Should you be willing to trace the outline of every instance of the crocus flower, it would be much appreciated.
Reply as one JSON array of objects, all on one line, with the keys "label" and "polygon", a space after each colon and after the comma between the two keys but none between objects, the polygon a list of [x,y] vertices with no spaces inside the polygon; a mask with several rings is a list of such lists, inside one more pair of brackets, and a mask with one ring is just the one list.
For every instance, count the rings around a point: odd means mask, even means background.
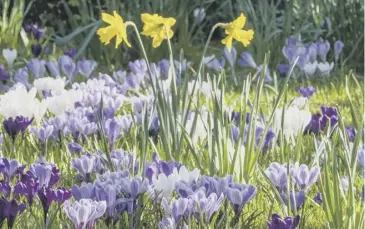
[{"label": "crocus flower", "polygon": [[31,127],[30,130],[31,133],[36,136],[43,145],[46,144],[47,139],[53,134],[54,128],[52,125],[45,125],[47,126],[35,127]]},{"label": "crocus flower", "polygon": [[126,28],[124,21],[123,23],[123,18],[115,11],[113,11],[113,15],[102,13],[101,18],[104,22],[108,23],[110,25],[107,27],[98,29],[97,34],[99,35],[101,42],[105,44],[106,45],[110,43],[110,40],[114,37],[116,37],[116,43],[115,48],[118,48],[119,44],[120,44],[124,41],[128,47],[131,47],[130,43],[128,42]]},{"label": "crocus flower", "polygon": [[360,145],[359,146],[357,153],[358,154],[357,159],[361,167],[364,169],[365,161],[365,145],[362,144]]},{"label": "crocus flower", "polygon": [[[296,208],[298,211],[304,202],[306,198],[306,195],[304,191],[297,192],[293,191],[289,191],[289,195],[290,201],[291,210],[294,214]],[[289,204],[286,191],[285,193],[280,193],[280,195],[285,205],[287,205]]]},{"label": "crocus flower", "polygon": [[339,40],[335,42],[334,45],[335,63],[336,62],[337,62],[339,58],[339,57],[342,52],[344,45],[345,44],[341,41]]},{"label": "crocus flower", "polygon": [[334,67],[334,63],[333,62],[329,63],[327,62],[323,62],[325,63],[318,63],[317,67],[318,71],[322,74],[321,75],[325,76],[329,76],[330,73]]},{"label": "crocus flower", "polygon": [[11,181],[4,180],[0,180],[0,193],[3,193],[4,196],[9,197],[11,193],[12,189],[11,185],[10,187],[11,184],[9,182]]},{"label": "crocus flower", "polygon": [[32,72],[35,78],[44,77],[44,75],[46,71],[45,65],[45,61],[43,60],[37,59],[39,58],[35,58],[29,61],[28,62],[27,66],[29,70],[30,71]]},{"label": "crocus flower", "polygon": [[317,194],[313,199],[317,204],[322,204],[323,202],[322,195],[319,191]]},{"label": "crocus flower", "polygon": [[145,13],[141,14],[141,19],[144,24],[143,26],[143,30],[141,34],[149,37],[153,38],[152,47],[156,48],[160,46],[163,40],[167,39],[171,39],[173,37],[174,33],[171,29],[171,27],[175,25],[176,21],[174,18],[164,18],[160,16],[157,14],[150,14]]},{"label": "crocus flower", "polygon": [[[200,189],[200,190],[196,192],[192,195],[190,197],[195,203],[196,205],[190,211],[194,213],[198,218],[199,219],[202,215],[205,222],[209,224],[211,218],[215,212],[217,212],[223,203],[224,199],[225,199],[223,193],[218,197],[216,193],[212,193],[208,196],[207,197],[204,191]],[[197,206],[199,206],[200,211],[199,211]]]},{"label": "crocus flower", "polygon": [[[21,83],[29,89],[33,86],[29,83],[29,79],[28,68],[26,67],[22,67],[24,68],[20,68],[17,70],[16,71],[14,75],[14,81],[17,82]],[[0,71],[1,69],[1,64],[0,66]]]},{"label": "crocus flower", "polygon": [[18,194],[19,195],[23,195],[27,198],[29,206],[32,206],[32,204],[34,200],[34,198],[37,192],[39,183],[35,181],[36,180],[28,176],[28,178],[21,181],[17,183],[14,187],[14,193]]},{"label": "crocus flower", "polygon": [[236,216],[240,215],[244,206],[256,196],[257,190],[255,186],[244,184],[234,184],[227,188],[227,198],[231,203],[233,208],[236,215]]},{"label": "crocus flower", "polygon": [[52,166],[49,164],[36,164],[34,167],[34,174],[37,179],[38,177],[39,186],[38,186],[40,190],[43,187],[48,187],[51,180],[52,172]]},{"label": "crocus flower", "polygon": [[148,180],[146,179],[145,178],[142,182],[142,179],[138,177],[131,179],[125,178],[121,180],[121,190],[128,198],[132,198],[135,199],[141,194],[147,191],[148,187]]},{"label": "crocus flower", "polygon": [[316,61],[315,61],[311,63],[310,62],[306,63],[302,69],[304,73],[308,76],[312,76],[314,75],[316,71],[318,66],[318,62]]},{"label": "crocus flower", "polygon": [[14,118],[16,119],[11,118],[11,117],[3,121],[3,125],[5,130],[10,137],[11,137],[13,141],[15,141],[15,137],[21,132],[24,133],[28,126],[32,123],[33,119],[33,118],[31,119],[25,118],[21,116],[18,116]]},{"label": "crocus flower", "polygon": [[237,57],[237,52],[235,48],[233,47],[232,46],[231,51],[228,51],[227,47],[225,47],[224,50],[224,55],[231,67],[233,70]]},{"label": "crocus flower", "polygon": [[60,71],[58,65],[59,64],[55,61],[49,61],[45,63],[47,64],[46,65],[48,70],[52,76],[57,78],[60,77]]},{"label": "crocus flower", "polygon": [[161,197],[168,198],[169,198],[174,190],[177,179],[177,177],[176,176],[172,174],[168,176],[167,177],[164,173],[160,173],[157,177],[158,178],[152,178],[153,189],[150,190],[149,194],[152,200],[153,199],[160,199]]},{"label": "crocus flower", "polygon": [[283,75],[289,72],[290,70],[290,65],[288,64],[278,64],[277,69],[278,72]]},{"label": "crocus flower", "polygon": [[75,142],[70,142],[72,143],[68,143],[67,147],[70,152],[76,154],[80,154],[84,152],[84,151],[83,147],[79,144]]},{"label": "crocus flower", "polygon": [[42,50],[42,46],[38,43],[34,44],[31,45],[31,50],[34,57],[37,58],[40,54]]},{"label": "crocus flower", "polygon": [[82,74],[84,77],[89,78],[91,74],[96,67],[97,65],[96,61],[92,60],[82,60],[77,62],[77,66],[78,72]]},{"label": "crocus flower", "polygon": [[206,12],[204,8],[196,8],[195,10],[194,8],[193,14],[194,18],[200,23],[202,23],[206,15]]},{"label": "crocus flower", "polygon": [[306,86],[302,86],[298,88],[297,91],[304,97],[308,98],[308,99],[315,93],[316,89],[316,88],[312,86],[304,87]]},{"label": "crocus flower", "polygon": [[316,182],[320,172],[320,169],[317,167],[313,167],[309,170],[308,166],[304,164],[303,164],[298,167],[294,166],[292,166],[290,170],[291,174],[291,175],[295,181],[298,188],[303,191],[306,191]]},{"label": "crocus flower", "polygon": [[17,215],[23,213],[23,212],[25,208],[25,204],[17,204],[19,203],[15,200],[8,200],[3,197],[1,197],[0,200],[0,226],[1,228],[6,218],[7,220],[7,224],[9,229],[13,228],[14,223]]},{"label": "crocus flower", "polygon": [[224,69],[225,65],[225,59],[223,58],[218,58],[214,55],[209,56],[205,57],[204,57],[203,61],[205,65],[207,65],[208,68],[212,69],[216,72],[219,72],[220,69]]},{"label": "crocus flower", "polygon": [[66,49],[64,52],[64,55],[66,55],[72,58],[74,58],[77,52],[76,48],[68,48],[70,49]]},{"label": "crocus flower", "polygon": [[349,140],[350,142],[354,142],[356,135],[356,129],[352,127],[347,127],[349,126],[345,127],[346,132]]},{"label": "crocus flower", "polygon": [[77,185],[72,186],[71,191],[73,197],[78,201],[81,199],[93,199],[95,195],[94,186],[93,184],[89,183],[82,183],[80,187]]},{"label": "crocus flower", "polygon": [[269,220],[267,223],[268,229],[296,229],[299,223],[300,217],[298,214],[295,218],[289,217],[285,217],[287,218],[283,219],[277,214],[272,214],[271,219],[271,223]]},{"label": "crocus flower", "polygon": [[330,43],[326,40],[327,41],[322,41],[316,42],[317,48],[317,54],[321,59],[323,62],[327,60],[326,59],[328,53],[330,49]]},{"label": "crocus flower", "polygon": [[37,24],[36,24],[32,26],[32,33],[34,38],[39,41],[42,38],[45,31],[45,29],[43,29],[39,28]]},{"label": "crocus flower", "polygon": [[230,23],[224,26],[225,30],[225,34],[227,34],[226,38],[222,40],[222,43],[226,45],[228,51],[231,51],[232,43],[233,39],[234,39],[240,42],[245,46],[248,46],[253,38],[254,32],[253,30],[243,30],[243,28],[246,23],[246,17],[241,13],[239,17],[237,19]]},{"label": "crocus flower", "polygon": [[280,192],[286,189],[288,180],[287,170],[288,171],[287,165],[282,165],[276,162],[274,162],[270,164],[270,165],[265,171],[266,176],[269,178],[272,183],[279,191]]},{"label": "crocus flower", "polygon": [[7,181],[11,181],[14,176],[18,174],[22,174],[24,170],[25,166],[25,165],[20,164],[17,160],[14,159],[9,161],[7,158],[0,158],[0,173],[2,173],[5,177]]},{"label": "crocus flower", "polygon": [[101,217],[102,217],[106,210],[107,204],[106,206],[106,201],[101,201],[99,202],[88,199],[82,199],[73,203],[69,200],[66,200],[64,204],[64,209],[66,214],[71,220],[74,224],[75,228],[82,229],[88,228],[89,229],[94,229],[95,227],[96,220]]},{"label": "crocus flower", "polygon": [[108,139],[109,143],[110,150],[113,150],[116,142],[119,138],[121,135],[121,127],[118,122],[113,119],[108,119],[105,123],[105,133]]},{"label": "crocus flower", "polygon": [[10,79],[10,74],[6,71],[5,70],[4,65],[0,64],[0,80],[4,82],[5,80],[5,82]]},{"label": "crocus flower", "polygon": [[3,55],[8,64],[9,65],[11,66],[14,62],[17,56],[17,50],[15,49],[3,49],[2,52]]},{"label": "crocus flower", "polygon": [[62,72],[68,77],[70,81],[75,77],[76,71],[76,65],[71,57],[64,55],[66,56],[60,56],[58,60],[59,65]]},{"label": "crocus flower", "polygon": [[91,173],[92,173],[94,168],[95,158],[91,156],[86,155],[82,155],[81,158],[76,158],[72,159],[72,167],[76,169],[79,173],[79,177],[81,180],[90,181],[91,181]]},{"label": "crocus flower", "polygon": [[169,204],[168,201],[164,198],[163,198],[161,203],[163,208],[174,220],[177,224],[180,222],[181,218],[185,215],[187,215],[187,211],[189,210],[189,201],[187,198],[173,199]]},{"label": "crocus flower", "polygon": [[257,66],[251,53],[247,52],[242,52],[238,61],[238,64],[242,67],[246,67],[257,68]]}]

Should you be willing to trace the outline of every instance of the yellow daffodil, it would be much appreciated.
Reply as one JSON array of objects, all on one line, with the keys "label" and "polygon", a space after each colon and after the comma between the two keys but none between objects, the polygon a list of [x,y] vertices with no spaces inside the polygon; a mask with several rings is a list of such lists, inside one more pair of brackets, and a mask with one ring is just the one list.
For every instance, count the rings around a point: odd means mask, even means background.
[{"label": "yellow daffodil", "polygon": [[171,29],[171,28],[176,22],[177,21],[173,18],[164,18],[156,14],[150,15],[152,14],[149,14],[145,13],[141,15],[141,19],[144,24],[142,33],[140,34],[153,38],[153,40],[152,44],[154,48],[156,48],[161,45],[162,41],[167,38],[166,32],[167,30],[168,38],[170,39],[172,38],[174,33]]},{"label": "yellow daffodil", "polygon": [[225,34],[227,34],[226,38],[222,40],[222,43],[226,45],[227,48],[230,52],[232,45],[232,40],[234,39],[242,43],[243,43],[244,46],[248,46],[253,38],[254,32],[253,30],[243,30],[243,28],[246,22],[246,18],[241,12],[241,14],[237,19],[230,23],[228,25],[225,30]]},{"label": "yellow daffodil", "polygon": [[109,44],[111,39],[115,37],[116,37],[116,43],[115,48],[116,48],[124,41],[128,47],[131,47],[130,43],[128,42],[127,37],[126,27],[121,16],[115,11],[113,11],[113,15],[102,13],[101,17],[103,21],[111,25],[107,26],[108,27],[98,29],[97,34],[99,35],[101,42],[105,44],[105,45]]}]

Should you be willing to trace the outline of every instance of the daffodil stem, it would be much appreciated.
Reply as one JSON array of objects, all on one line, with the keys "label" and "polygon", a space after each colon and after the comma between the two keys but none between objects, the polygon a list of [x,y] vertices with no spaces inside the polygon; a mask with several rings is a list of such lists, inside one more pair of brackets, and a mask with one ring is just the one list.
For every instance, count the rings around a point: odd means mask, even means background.
[{"label": "daffodil stem", "polygon": [[146,62],[147,67],[149,72],[150,79],[152,84],[152,87],[154,95],[156,95],[156,91],[155,86],[153,81],[152,72],[148,59],[143,43],[137,27],[134,22],[130,21],[127,21],[125,24],[126,27],[131,26],[132,26],[136,34],[138,41],[140,44],[144,58]]},{"label": "daffodil stem", "polygon": [[224,23],[218,23],[216,24],[212,27],[212,28],[210,32],[206,43],[202,54],[201,60],[199,66],[198,72],[196,73],[198,73],[198,77],[202,76],[201,75],[201,70],[203,65],[203,61],[206,53],[209,46],[209,44],[213,35],[214,31],[219,27],[223,27],[227,25]]}]

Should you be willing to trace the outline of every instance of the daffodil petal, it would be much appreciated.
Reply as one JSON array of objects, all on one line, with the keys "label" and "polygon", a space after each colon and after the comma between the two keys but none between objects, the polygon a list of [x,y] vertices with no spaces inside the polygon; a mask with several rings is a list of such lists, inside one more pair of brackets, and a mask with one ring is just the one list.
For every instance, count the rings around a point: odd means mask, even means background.
[{"label": "daffodil petal", "polygon": [[107,23],[110,24],[112,24],[114,20],[114,17],[111,15],[106,13],[102,13],[101,16],[102,20]]},{"label": "daffodil petal", "polygon": [[240,30],[235,33],[234,38],[235,39],[241,42],[244,46],[248,46],[253,38],[254,34],[254,31],[252,30],[244,31],[246,30]]},{"label": "daffodil petal", "polygon": [[246,18],[241,12],[241,15],[232,23],[236,26],[233,27],[237,28],[242,29],[246,23]]}]

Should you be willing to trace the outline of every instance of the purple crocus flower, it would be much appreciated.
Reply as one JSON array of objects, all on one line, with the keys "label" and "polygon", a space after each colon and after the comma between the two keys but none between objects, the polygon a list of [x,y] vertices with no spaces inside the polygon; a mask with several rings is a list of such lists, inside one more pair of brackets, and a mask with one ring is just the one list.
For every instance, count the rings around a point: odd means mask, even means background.
[{"label": "purple crocus flower", "polygon": [[18,195],[23,195],[27,198],[29,206],[32,206],[33,201],[35,196],[37,192],[39,183],[34,180],[33,178],[29,177],[28,178],[18,182],[14,187],[14,193],[16,193]]},{"label": "purple crocus flower", "polygon": [[296,229],[299,223],[300,217],[298,214],[295,218],[289,217],[285,217],[287,218],[283,219],[277,214],[272,214],[271,218],[271,222],[267,222],[268,229]]},{"label": "purple crocus flower", "polygon": [[77,52],[76,48],[70,48],[64,51],[64,55],[66,55],[72,58],[74,58]]},{"label": "purple crocus flower", "polygon": [[6,70],[5,72],[5,68],[3,64],[0,64],[0,81],[6,81],[10,79],[10,75]]},{"label": "purple crocus flower", "polygon": [[59,64],[55,61],[48,61],[46,64],[47,68],[49,72],[52,76],[57,78],[60,77],[60,71],[58,65]]},{"label": "purple crocus flower", "polygon": [[334,45],[335,63],[336,62],[337,62],[339,58],[339,57],[343,50],[344,44],[342,41],[339,40],[335,42]]},{"label": "purple crocus flower", "polygon": [[0,226],[1,228],[6,218],[7,220],[7,224],[9,229],[13,228],[14,223],[17,215],[23,213],[23,212],[25,208],[25,204],[18,204],[18,203],[15,199],[11,200],[8,200],[3,197],[1,197],[0,200]]},{"label": "purple crocus flower", "polygon": [[14,176],[17,175],[22,174],[26,165],[24,165],[20,164],[17,160],[14,159],[9,161],[7,158],[0,158],[0,173],[2,173],[5,177],[7,181],[11,181]]},{"label": "purple crocus flower", "polygon": [[327,40],[325,41],[320,41],[316,42],[317,48],[317,54],[321,59],[324,63],[326,60],[326,58],[328,53],[330,49],[330,44]]},{"label": "purple crocus flower", "polygon": [[304,132],[307,133],[313,132],[313,133],[317,134],[321,131],[325,129],[327,119],[322,116],[322,115],[317,113],[312,115],[311,120],[307,127],[305,128]]},{"label": "purple crocus flower", "polygon": [[30,24],[25,24],[23,27],[25,32],[29,34],[32,30],[32,25]]},{"label": "purple crocus flower", "polygon": [[18,116],[14,119],[11,117],[3,121],[3,125],[5,130],[12,139],[14,143],[16,137],[20,132],[24,133],[27,127],[32,123],[33,119],[24,118],[23,116]]},{"label": "purple crocus flower", "polygon": [[9,183],[9,181],[5,180],[1,180],[0,183],[0,193],[3,193],[4,196],[9,197],[11,193],[12,189],[12,188]]},{"label": "purple crocus flower", "polygon": [[54,130],[54,126],[52,125],[44,125],[40,127],[31,127],[30,130],[31,133],[36,136],[42,145],[45,145],[48,138],[52,135]]},{"label": "purple crocus flower", "polygon": [[29,61],[28,62],[27,66],[29,70],[30,71],[32,72],[35,78],[45,77],[44,76],[44,75],[46,71],[45,65],[45,61],[43,60],[37,59],[39,58],[35,58]]},{"label": "purple crocus flower", "polygon": [[38,41],[43,37],[45,30],[46,29],[43,29],[39,28],[37,24],[36,24],[32,26],[32,32],[34,39],[38,40]]},{"label": "purple crocus flower", "polygon": [[254,198],[257,192],[257,190],[255,186],[244,184],[232,184],[231,187],[227,187],[227,198],[231,203],[237,217],[241,214],[243,208],[248,202]]},{"label": "purple crocus flower", "polygon": [[75,77],[76,73],[76,65],[73,61],[73,59],[69,56],[60,56],[58,61],[61,71],[68,77],[71,82],[74,77]]},{"label": "purple crocus flower", "polygon": [[238,63],[241,67],[246,67],[257,68],[257,66],[254,60],[252,55],[250,54],[252,53],[246,52],[242,52],[239,58]]},{"label": "purple crocus flower", "polygon": [[316,182],[320,172],[320,170],[318,167],[314,167],[309,170],[308,166],[304,164],[303,164],[298,167],[292,167],[290,171],[293,178],[298,188],[303,191],[306,191]]},{"label": "purple crocus flower", "polygon": [[[296,208],[298,211],[303,204],[306,198],[306,195],[304,191],[296,192],[291,190],[289,195],[290,201],[291,210],[294,214]],[[289,204],[287,196],[287,193],[283,192],[285,193],[280,193],[280,195],[285,205],[287,205]]]},{"label": "purple crocus flower", "polygon": [[82,74],[84,77],[89,78],[92,72],[93,72],[97,65],[96,61],[92,60],[82,60],[77,62],[77,68],[78,72]]},{"label": "purple crocus flower", "polygon": [[32,53],[35,58],[39,57],[40,54],[42,50],[42,46],[38,43],[34,44],[33,45],[32,43],[31,48]]},{"label": "purple crocus flower", "polygon": [[304,97],[308,98],[308,99],[315,93],[316,89],[316,88],[312,86],[304,87],[306,86],[302,86],[298,88],[297,91]]},{"label": "purple crocus flower", "polygon": [[322,106],[321,109],[323,115],[326,119],[330,121],[330,124],[332,128],[336,123],[337,125],[338,119],[338,112],[336,107],[330,107]]}]

